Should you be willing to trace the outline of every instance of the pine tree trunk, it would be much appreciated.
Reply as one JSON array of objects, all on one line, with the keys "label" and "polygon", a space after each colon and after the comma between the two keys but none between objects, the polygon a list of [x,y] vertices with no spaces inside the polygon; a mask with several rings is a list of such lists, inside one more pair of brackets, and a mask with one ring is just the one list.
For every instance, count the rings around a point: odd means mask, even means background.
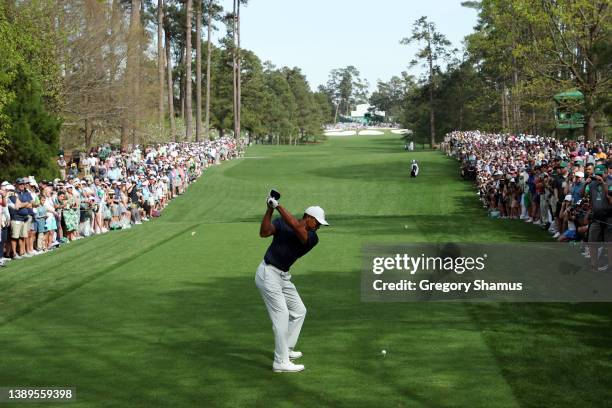
[{"label": "pine tree trunk", "polygon": [[502,127],[502,132],[503,132],[507,129],[506,114],[506,105],[505,88],[506,90],[505,83],[502,87],[501,92],[501,107]]},{"label": "pine tree trunk", "polygon": [[159,89],[158,112],[158,123],[161,133],[164,123],[164,85],[165,80],[164,77],[164,60],[163,37],[163,0],[158,0],[158,25],[157,34],[158,68],[158,82]]},{"label": "pine tree trunk", "polygon": [[196,7],[196,135],[195,140],[197,142],[201,140],[202,122],[202,90],[201,85],[202,80],[201,71],[201,63],[202,59],[201,50],[201,31],[202,9],[202,0],[197,0]]},{"label": "pine tree trunk", "polygon": [[127,100],[127,109],[129,113],[123,119],[121,137],[121,148],[126,149],[129,142],[128,138],[130,134],[134,132],[134,127],[137,120],[137,111],[136,106],[138,96],[139,88],[137,84],[139,68],[138,55],[140,47],[138,37],[140,22],[140,0],[131,0],[131,4],[130,23],[127,48],[127,56],[126,77],[127,81],[126,88],[130,90]]},{"label": "pine tree trunk", "polygon": [[241,134],[241,55],[240,32],[240,0],[237,0],[236,32],[237,40],[237,56],[236,61],[237,65],[236,67],[237,77],[236,81],[237,91],[237,116],[236,127],[237,129],[235,138],[240,138]]},{"label": "pine tree trunk", "polygon": [[511,130],[510,111],[511,108],[510,103],[509,92],[508,87],[504,86],[505,107],[506,108],[505,112],[506,118],[505,117],[506,127],[505,131],[509,131]]},{"label": "pine tree trunk", "polygon": [[144,2],[143,0],[138,0],[139,8],[137,31],[137,54],[136,58],[137,64],[136,76],[134,84],[135,88],[134,94],[135,98],[135,126],[132,135],[132,144],[133,146],[141,142],[143,111],[144,104],[141,97],[141,91],[142,83],[141,85],[142,71],[142,57],[145,51],[145,33],[144,26],[145,24],[144,19],[145,15]]},{"label": "pine tree trunk", "polygon": [[172,65],[171,50],[170,35],[166,30],[165,35],[165,44],[166,62],[168,97],[168,104],[170,127],[170,135],[172,139],[178,142],[178,136],[176,132],[175,118],[174,107],[174,88],[172,74]]},{"label": "pine tree trunk", "polygon": [[521,126],[520,96],[519,91],[519,84],[517,63],[515,58],[513,56],[513,83],[511,96],[512,110],[512,129],[514,133],[519,133]]},{"label": "pine tree trunk", "polygon": [[[59,0],[57,4],[58,9],[57,20],[57,25],[60,35],[64,36],[65,24],[64,16],[65,14],[65,0]],[[57,45],[57,47],[59,50],[59,58],[60,72],[64,77],[66,74],[66,54],[67,48],[64,44],[64,42],[60,40]],[[114,16],[115,6],[116,0],[111,4],[111,16]],[[113,29],[113,17],[111,17],[111,33]],[[112,42],[112,38],[110,41]]]},{"label": "pine tree trunk", "polygon": [[585,119],[585,123],[583,129],[585,139],[591,141],[595,139],[595,119],[593,114],[587,113],[586,113],[584,117]]},{"label": "pine tree trunk", "polygon": [[[179,89],[179,97],[180,105],[181,111],[180,109],[181,118],[183,121],[183,125],[185,122],[185,70],[183,69],[180,75],[179,82],[180,80]],[[179,64],[184,68],[185,66],[185,48],[183,47],[181,51],[181,59]]]},{"label": "pine tree trunk", "polygon": [[187,141],[191,141],[192,133],[192,97],[191,76],[192,72],[191,39],[192,4],[192,0],[186,0],[186,46],[185,75],[186,84],[185,101],[185,112],[186,116],[185,123],[186,128],[185,137]]},{"label": "pine tree trunk", "polygon": [[[111,16],[109,44],[109,78],[108,83],[109,89],[111,89],[118,84],[117,74],[118,68],[118,60],[116,43],[118,39],[117,33],[120,32],[120,28],[122,16],[121,0],[113,0]],[[121,140],[124,140],[123,131],[123,127],[127,111],[125,107],[127,106],[125,92],[109,92],[109,106],[114,106],[118,105],[122,107],[119,114],[119,125],[122,131],[121,136]],[[125,86],[121,86],[120,89],[125,89]]]},{"label": "pine tree trunk", "polygon": [[237,26],[236,22],[237,6],[237,2],[240,0],[233,0],[232,30],[232,39],[233,43],[232,58],[233,87],[233,129],[234,137],[236,137],[238,129],[237,120],[238,122],[237,83],[237,51],[236,36]]},{"label": "pine tree trunk", "polygon": [[585,109],[584,118],[585,121],[583,129],[585,139],[591,141],[595,139],[595,118],[593,113],[594,99],[593,93],[583,88],[582,92],[584,96],[584,105]]},{"label": "pine tree trunk", "polygon": [[[89,151],[92,145],[93,137],[93,136],[95,132],[95,128],[90,119],[85,119],[85,151]],[[89,103],[89,96],[87,99]]]},{"label": "pine tree trunk", "polygon": [[[434,89],[433,66],[433,57],[430,52],[428,57],[429,69],[429,96],[430,118],[430,133],[431,137],[430,144],[431,149],[435,144],[435,124],[434,101]],[[431,49],[431,43],[430,45],[430,51]]]},{"label": "pine tree trunk", "polygon": [[206,101],[205,124],[205,134],[207,138],[211,139],[210,132],[210,109],[211,79],[211,63],[212,41],[212,2],[209,2],[209,7],[207,17],[207,56],[206,79]]}]

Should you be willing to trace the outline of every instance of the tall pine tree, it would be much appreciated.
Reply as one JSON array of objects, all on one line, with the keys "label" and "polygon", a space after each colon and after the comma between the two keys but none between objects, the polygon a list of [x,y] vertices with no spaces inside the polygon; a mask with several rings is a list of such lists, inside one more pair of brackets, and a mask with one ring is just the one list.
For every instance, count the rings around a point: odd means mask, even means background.
[{"label": "tall pine tree", "polygon": [[54,160],[55,153],[57,153],[60,128],[61,124],[59,119],[50,114],[45,108],[43,103],[41,87],[23,68],[19,68],[15,78],[11,85],[11,89],[15,96],[12,102],[6,106],[5,112],[11,126],[7,133],[8,145],[6,152],[0,156],[0,178],[14,180],[18,177],[32,175],[42,178],[54,178],[58,173]]}]

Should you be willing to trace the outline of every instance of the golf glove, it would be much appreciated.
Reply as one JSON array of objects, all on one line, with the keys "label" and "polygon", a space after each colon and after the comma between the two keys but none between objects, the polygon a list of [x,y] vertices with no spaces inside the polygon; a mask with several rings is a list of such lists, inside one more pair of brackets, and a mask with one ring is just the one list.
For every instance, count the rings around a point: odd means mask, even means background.
[{"label": "golf glove", "polygon": [[271,197],[267,197],[266,202],[269,208],[275,209],[277,208],[279,204],[277,200]]}]

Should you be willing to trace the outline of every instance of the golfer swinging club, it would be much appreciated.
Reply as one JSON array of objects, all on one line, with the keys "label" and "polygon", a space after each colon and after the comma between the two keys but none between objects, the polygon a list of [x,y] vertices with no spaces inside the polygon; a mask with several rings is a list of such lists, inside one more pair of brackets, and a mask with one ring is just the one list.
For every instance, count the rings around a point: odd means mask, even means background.
[{"label": "golfer swinging club", "polygon": [[[305,210],[303,218],[299,220],[279,205],[280,194],[272,189],[266,200],[267,208],[260,227],[260,237],[265,238],[273,235],[273,240],[256,272],[255,283],[261,294],[273,324],[273,329],[275,340],[275,349],[273,367],[274,372],[298,372],[304,370],[304,365],[295,364],[291,361],[302,356],[302,352],[294,351],[306,313],[306,309],[294,285],[291,281],[290,267],[298,259],[310,251],[319,242],[316,232],[321,225],[329,225],[325,219],[324,210],[317,206],[311,206]],[[282,216],[272,221],[272,215],[275,208]]]}]

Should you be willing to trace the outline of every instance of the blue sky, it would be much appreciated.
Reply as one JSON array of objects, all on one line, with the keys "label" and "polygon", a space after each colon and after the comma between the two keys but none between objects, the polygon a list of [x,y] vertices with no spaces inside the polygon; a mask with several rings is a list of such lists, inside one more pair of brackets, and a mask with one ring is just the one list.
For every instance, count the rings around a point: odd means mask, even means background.
[{"label": "blue sky", "polygon": [[[277,66],[296,66],[302,68],[313,89],[326,82],[330,69],[354,65],[374,89],[377,79],[387,80],[392,76],[406,70],[417,49],[416,45],[404,46],[399,44],[400,39],[409,35],[414,21],[424,15],[436,24],[438,30],[445,34],[455,47],[460,48],[463,37],[473,31],[477,18],[477,11],[461,7],[461,0],[404,1],[400,0],[308,0],[304,1],[286,0],[250,0],[248,6],[241,8],[241,36],[242,46],[252,50],[264,61],[269,60]],[[232,1],[220,0],[228,11],[232,6]],[[419,74],[419,68],[414,68],[410,73]]]}]

